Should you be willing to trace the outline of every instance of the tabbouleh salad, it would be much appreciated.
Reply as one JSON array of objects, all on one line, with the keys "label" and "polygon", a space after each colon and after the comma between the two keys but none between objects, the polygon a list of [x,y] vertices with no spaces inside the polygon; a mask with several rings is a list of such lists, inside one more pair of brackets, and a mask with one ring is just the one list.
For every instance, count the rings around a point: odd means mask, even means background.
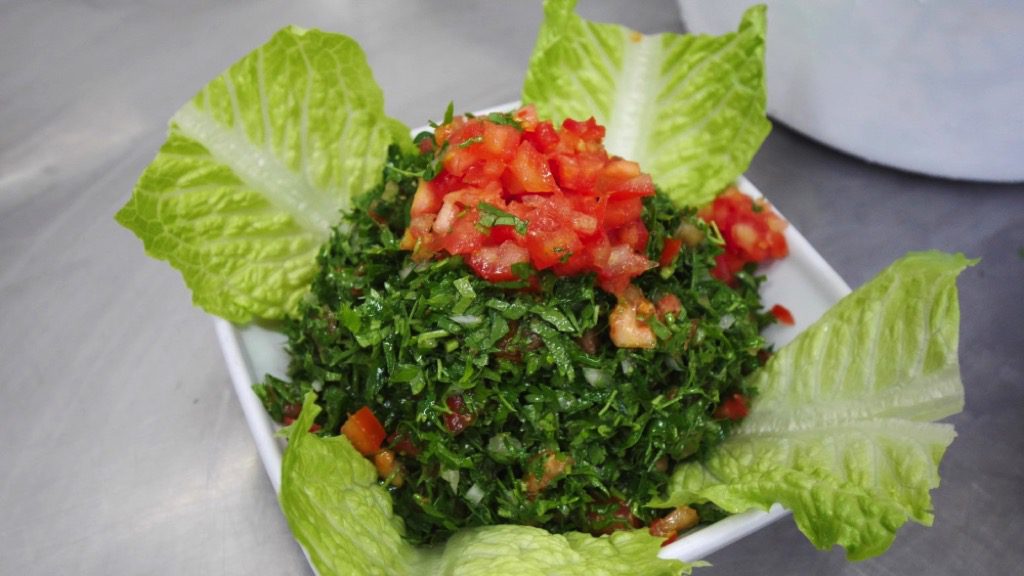
[{"label": "tabbouleh salad", "polygon": [[[711,450],[745,414],[752,391],[744,379],[767,359],[769,351],[759,331],[775,318],[761,309],[753,256],[735,244],[733,230],[756,230],[764,247],[782,237],[764,223],[780,221],[767,205],[733,192],[717,203],[733,200],[734,210],[719,223],[705,223],[694,210],[679,210],[633,163],[608,155],[601,144],[604,129],[593,121],[566,120],[558,130],[528,107],[511,113],[451,118],[419,139],[424,152],[407,156],[392,147],[383,182],[347,215],[319,257],[320,271],[297,319],[286,323],[292,360],[288,380],[270,377],[255,389],[274,418],[290,423],[297,415],[305,392],[316,391],[323,409],[317,423],[324,434],[342,432],[376,465],[413,542],[434,542],[461,528],[506,523],[597,533],[644,526],[666,538],[696,522],[697,514],[689,509],[685,526],[646,504],[661,495],[677,463]],[[726,247],[742,267],[724,270]],[[721,515],[713,506],[704,506],[700,516],[711,520]],[[456,215],[446,228],[438,224],[449,206]]]}]

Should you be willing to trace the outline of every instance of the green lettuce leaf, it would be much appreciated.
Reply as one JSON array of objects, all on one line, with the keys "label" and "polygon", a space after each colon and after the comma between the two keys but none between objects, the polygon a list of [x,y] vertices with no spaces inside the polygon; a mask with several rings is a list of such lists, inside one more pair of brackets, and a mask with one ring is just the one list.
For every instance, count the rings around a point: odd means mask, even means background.
[{"label": "green lettuce leaf", "polygon": [[118,221],[141,237],[149,255],[166,260],[181,272],[197,306],[234,322],[281,318],[296,310],[314,275],[316,253],[352,196],[371,189],[379,180],[389,143],[396,142],[407,149],[412,146],[408,128],[384,114],[383,98],[357,42],[345,36],[291,27],[279,31],[265,45],[248,54],[207,85],[171,119],[167,141],[141,176],[128,203],[116,215]]},{"label": "green lettuce leaf", "polygon": [[593,116],[607,128],[605,144],[610,152],[638,162],[652,176],[656,184],[681,205],[700,205],[709,201],[745,170],[771,128],[765,114],[766,99],[764,57],[766,25],[765,6],[755,6],[747,10],[736,33],[714,36],[664,34],[645,36],[617,25],[588,22],[574,13],[575,0],[546,0],[544,17],[522,91],[523,102],[535,104],[540,115],[560,123],[565,117],[582,118]]},{"label": "green lettuce leaf", "polygon": [[299,417],[286,431],[289,442],[282,465],[281,505],[292,531],[321,575],[364,575],[469,576],[499,575],[544,576],[555,573],[564,576],[671,576],[690,572],[691,565],[658,558],[661,541],[642,530],[598,537],[577,533],[555,535],[536,528],[510,525],[491,526],[458,532],[442,547],[416,550],[402,540],[402,521],[393,514],[390,495],[378,484],[375,468],[342,436],[323,438],[307,432],[319,411],[314,394],[308,394]]},{"label": "green lettuce leaf", "polygon": [[779,352],[752,379],[760,394],[753,404],[749,416],[705,462],[682,465],[674,474],[665,506],[710,501],[733,513],[778,502],[792,511],[798,526],[818,548],[844,545],[851,560],[879,555],[889,547],[898,528],[909,519],[929,526],[933,518],[929,491],[939,485],[938,465],[945,450],[956,436],[951,425],[930,422],[961,411],[964,399],[957,357],[959,314],[955,279],[972,262],[961,256],[932,252],[911,254],[899,260],[868,283],[839,302],[816,323]]},{"label": "green lettuce leaf", "polygon": [[401,521],[393,514],[391,497],[377,481],[377,474],[372,464],[354,449],[344,436],[321,438],[308,432],[321,408],[315,404],[315,395],[309,394],[305,399],[299,418],[286,430],[289,444],[282,462],[280,502],[293,534],[304,547],[312,562],[322,576],[347,575],[407,574],[411,548],[401,539]]}]

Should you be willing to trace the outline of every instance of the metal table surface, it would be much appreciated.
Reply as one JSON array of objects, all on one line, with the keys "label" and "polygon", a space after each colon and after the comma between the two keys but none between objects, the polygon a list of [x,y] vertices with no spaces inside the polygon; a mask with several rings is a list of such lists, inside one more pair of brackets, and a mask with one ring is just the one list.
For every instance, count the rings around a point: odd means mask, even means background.
[{"label": "metal table surface", "polygon": [[[288,530],[231,388],[209,316],[194,308],[176,270],[144,256],[141,243],[111,218],[164,138],[166,119],[201,86],[284,24],[292,23],[350,34],[362,44],[385,94],[389,113],[412,126],[440,116],[450,99],[466,111],[516,99],[541,13],[538,3],[353,1],[10,0],[0,3],[0,413],[0,574],[305,574],[309,568]],[[1010,574],[1024,564],[1024,187],[938,180],[883,168],[840,154],[777,125],[747,174],[853,287],[907,251],[934,247],[984,259],[962,275],[962,363],[967,409],[951,419],[960,433],[942,464],[943,484],[934,493],[936,513],[934,527],[906,526],[887,555],[860,563],[847,563],[841,551],[817,552],[787,519],[708,558],[714,565],[699,574]],[[645,32],[682,29],[673,2],[619,3],[584,0],[580,12],[589,17],[625,23]]]}]

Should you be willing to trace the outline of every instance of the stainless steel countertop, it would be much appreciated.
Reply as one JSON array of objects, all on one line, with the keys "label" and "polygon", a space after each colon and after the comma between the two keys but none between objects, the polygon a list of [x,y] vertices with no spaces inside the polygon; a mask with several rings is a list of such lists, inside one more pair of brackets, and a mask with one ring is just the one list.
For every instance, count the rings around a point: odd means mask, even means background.
[{"label": "stainless steel countertop", "polygon": [[[516,99],[540,17],[539,4],[499,2],[296,1],[12,0],[0,4],[0,362],[0,574],[303,574],[309,571],[285,524],[232,390],[209,317],[193,307],[177,271],[144,255],[140,242],[112,219],[162,141],[167,120],[200,86],[287,23],[347,33],[361,42],[386,95],[388,112],[412,126],[440,116],[449,100],[468,111]],[[708,558],[715,566],[697,574],[1017,574],[1024,563],[1024,187],[936,180],[866,164],[776,126],[747,174],[853,287],[908,250],[938,248],[984,259],[961,277],[963,378],[967,391],[967,410],[951,419],[960,434],[944,460],[933,528],[907,525],[884,557],[850,565],[839,550],[817,552],[787,519]],[[622,22],[646,32],[681,29],[672,1],[641,3],[583,1],[581,10],[587,17]]]}]

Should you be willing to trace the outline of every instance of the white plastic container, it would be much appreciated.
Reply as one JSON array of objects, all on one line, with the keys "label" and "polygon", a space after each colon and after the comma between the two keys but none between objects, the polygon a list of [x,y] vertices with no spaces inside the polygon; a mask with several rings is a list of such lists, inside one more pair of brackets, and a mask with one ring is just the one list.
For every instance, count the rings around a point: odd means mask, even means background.
[{"label": "white plastic container", "polygon": [[[767,74],[769,115],[819,141],[865,159],[898,168],[937,176],[998,182],[1024,181],[1024,2],[1017,0],[762,0],[768,5]],[[679,0],[684,25],[690,32],[720,34],[734,29],[744,10],[756,0]]]}]

